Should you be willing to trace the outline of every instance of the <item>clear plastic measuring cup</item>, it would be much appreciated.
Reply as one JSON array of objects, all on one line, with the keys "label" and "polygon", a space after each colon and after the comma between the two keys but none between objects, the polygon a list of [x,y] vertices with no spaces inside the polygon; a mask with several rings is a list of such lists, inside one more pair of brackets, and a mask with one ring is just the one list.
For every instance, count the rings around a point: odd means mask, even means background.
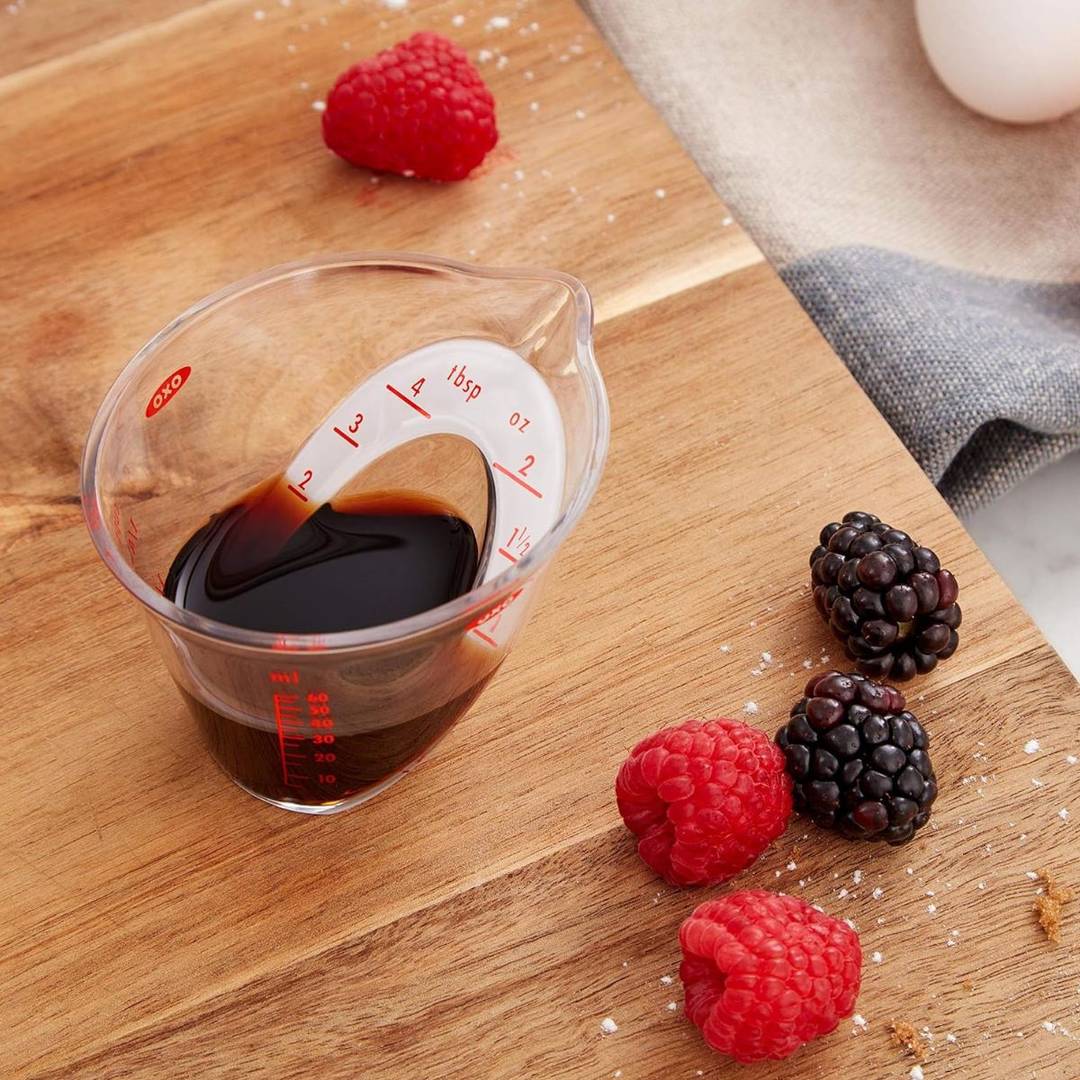
[{"label": "clear plastic measuring cup", "polygon": [[[89,530],[99,553],[124,587],[144,606],[151,632],[217,763],[246,791],[280,808],[328,814],[363,802],[402,776],[471,705],[506,656],[534,603],[544,571],[588,504],[598,484],[607,447],[609,424],[606,395],[592,350],[590,298],[581,283],[565,274],[530,270],[489,270],[420,255],[375,253],[328,256],[265,271],[200,301],[150,340],[124,368],[93,421],[82,463],[82,499]],[[482,552],[474,588],[439,607],[384,625],[327,634],[285,634],[230,626],[179,607],[163,594],[167,573],[181,546],[210,518],[270,478],[299,520],[333,497],[403,487],[447,501],[474,527]]]}]

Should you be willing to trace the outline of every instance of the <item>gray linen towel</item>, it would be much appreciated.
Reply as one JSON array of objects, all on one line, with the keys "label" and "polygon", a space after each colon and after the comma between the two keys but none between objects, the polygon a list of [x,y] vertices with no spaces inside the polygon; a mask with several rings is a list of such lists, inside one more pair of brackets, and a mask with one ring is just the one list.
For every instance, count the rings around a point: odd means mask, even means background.
[{"label": "gray linen towel", "polygon": [[650,97],[896,431],[958,512],[968,512],[1010,488],[1029,472],[1080,446],[1080,116],[1025,129],[996,123],[967,111],[940,86],[923,57],[910,3],[842,0],[799,5],[780,0],[586,0],[586,5],[645,93]]}]

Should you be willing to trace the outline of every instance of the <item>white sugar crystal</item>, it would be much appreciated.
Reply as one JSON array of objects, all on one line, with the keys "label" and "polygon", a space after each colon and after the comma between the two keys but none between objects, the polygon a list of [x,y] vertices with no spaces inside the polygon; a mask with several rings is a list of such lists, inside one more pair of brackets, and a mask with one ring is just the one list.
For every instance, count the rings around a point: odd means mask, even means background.
[{"label": "white sugar crystal", "polygon": [[381,0],[383,6],[390,10],[399,11],[404,10],[408,5],[408,0]]},{"label": "white sugar crystal", "polygon": [[255,21],[261,21],[265,20],[266,16],[266,12],[261,9],[256,9],[253,13],[253,17]]},{"label": "white sugar crystal", "polygon": [[797,866],[796,862],[794,860],[790,860],[786,865],[787,870],[792,871],[796,870]]},{"label": "white sugar crystal", "polygon": [[723,227],[727,227],[733,224],[733,218],[730,216],[726,216],[721,219],[721,224]]},{"label": "white sugar crystal", "polygon": [[849,895],[849,891],[845,888],[841,887],[837,894],[839,899],[846,899]]},{"label": "white sugar crystal", "polygon": [[[663,188],[655,188],[655,196],[659,199],[664,199],[666,196],[666,190]],[[752,622],[751,626],[757,625]]]},{"label": "white sugar crystal", "polygon": [[931,903],[931,904],[927,905],[927,913],[933,914],[938,910],[935,904]]},{"label": "white sugar crystal", "polygon": [[660,984],[666,986],[671,985],[674,981],[674,977],[670,975],[665,975],[660,977]]},{"label": "white sugar crystal", "polygon": [[764,665],[768,665],[773,662],[773,658],[771,652],[766,651],[761,653],[761,660]]},{"label": "white sugar crystal", "polygon": [[510,26],[511,20],[505,16],[493,16],[488,20],[487,29],[492,30],[505,29]]},{"label": "white sugar crystal", "polygon": [[1067,821],[1069,818],[1069,812],[1067,808],[1062,808],[1058,813],[1059,818],[1063,821]]},{"label": "white sugar crystal", "polygon": [[722,644],[720,647],[720,653],[727,654],[731,652],[731,646],[727,644]]},{"label": "white sugar crystal", "polygon": [[600,1028],[603,1033],[608,1034],[613,1034],[618,1030],[618,1026],[614,1019],[610,1017],[606,1017],[600,1021]]},{"label": "white sugar crystal", "polygon": [[1036,788],[1040,788],[1044,786],[1044,784],[1042,780],[1038,778],[1032,778],[1031,781],[1032,786]]},{"label": "white sugar crystal", "polygon": [[461,14],[455,14],[451,19],[451,24],[456,27],[460,27],[464,25],[465,21],[465,16]]},{"label": "white sugar crystal", "polygon": [[671,1001],[666,1004],[666,1009],[671,1012],[676,1012],[678,1009],[678,1005],[676,1001]]},{"label": "white sugar crystal", "polygon": [[863,871],[860,869],[856,869],[853,873],[852,877],[855,885],[857,885],[861,883],[863,879]]},{"label": "white sugar crystal", "polygon": [[477,54],[477,61],[480,63],[485,63],[493,59],[494,53],[490,50],[482,47]]},{"label": "white sugar crystal", "polygon": [[321,112],[325,111],[326,107],[326,103],[321,100],[316,100],[311,103],[311,108],[317,112]]},{"label": "white sugar crystal", "polygon": [[1026,754],[1034,754],[1039,750],[1040,746],[1038,739],[1033,738],[1027,741],[1024,746],[1023,749]]},{"label": "white sugar crystal", "polygon": [[1037,880],[1038,876],[1037,872],[1031,871],[1026,871],[1025,876],[1030,880]]},{"label": "white sugar crystal", "polygon": [[606,216],[606,220],[608,224],[614,223],[616,219],[616,214],[608,212]]},{"label": "white sugar crystal", "polygon": [[509,58],[505,55],[500,55],[496,63],[496,70],[504,70],[509,64]]},{"label": "white sugar crystal", "polygon": [[860,1014],[855,1013],[852,1018],[852,1023],[858,1028],[862,1030],[866,1030],[868,1026],[868,1021]]},{"label": "white sugar crystal", "polygon": [[876,887],[872,893],[872,898],[875,900],[880,900],[884,895],[884,890],[880,887]]},{"label": "white sugar crystal", "polygon": [[883,959],[883,954],[879,951],[875,951],[871,953],[870,958],[873,963],[878,964],[882,963]]},{"label": "white sugar crystal", "polygon": [[532,81],[534,78],[534,73],[530,70],[526,70],[523,74],[524,79],[527,81]]},{"label": "white sugar crystal", "polygon": [[1065,759],[1067,764],[1071,765],[1075,765],[1080,759],[1075,755],[1069,754],[1071,755],[1067,755]]},{"label": "white sugar crystal", "polygon": [[958,1040],[955,1034],[950,1032],[946,1034],[945,1038],[946,1042],[952,1044],[956,1044]]},{"label": "white sugar crystal", "polygon": [[580,120],[585,119],[587,114],[584,110],[579,108],[580,109],[575,110],[575,117]]},{"label": "white sugar crystal", "polygon": [[802,667],[808,670],[812,668],[813,664],[811,658],[807,658],[802,661]]},{"label": "white sugar crystal", "polygon": [[744,703],[743,708],[744,713],[748,715],[757,715],[760,711],[759,706],[756,702],[751,700]]},{"label": "white sugar crystal", "polygon": [[534,112],[538,112],[540,108],[540,104],[536,101],[532,101],[529,106],[530,111]]},{"label": "white sugar crystal", "polygon": [[911,1068],[909,1075],[910,1080],[925,1080],[925,1075],[921,1066],[917,1064]]}]

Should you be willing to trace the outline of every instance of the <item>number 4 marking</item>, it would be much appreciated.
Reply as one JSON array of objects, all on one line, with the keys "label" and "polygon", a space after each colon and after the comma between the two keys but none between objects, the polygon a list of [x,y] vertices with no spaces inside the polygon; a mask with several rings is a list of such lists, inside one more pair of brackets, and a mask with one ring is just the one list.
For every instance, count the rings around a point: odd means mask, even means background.
[{"label": "number 4 marking", "polygon": [[420,377],[411,387],[414,397],[419,395],[426,380],[425,377]]}]

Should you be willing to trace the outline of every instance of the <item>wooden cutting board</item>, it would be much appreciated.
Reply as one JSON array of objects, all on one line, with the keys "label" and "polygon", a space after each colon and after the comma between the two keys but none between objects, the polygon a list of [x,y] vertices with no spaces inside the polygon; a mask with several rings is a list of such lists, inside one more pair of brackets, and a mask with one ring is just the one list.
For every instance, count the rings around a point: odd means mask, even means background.
[{"label": "wooden cutting board", "polygon": [[[1077,686],[864,396],[570,0],[380,4],[372,0],[140,0],[105,11],[93,0],[24,1],[0,18],[0,448],[5,464],[0,527],[5,735],[0,752],[0,1075],[23,1077],[828,1077],[907,1077],[913,1062],[888,1042],[893,1018],[932,1032],[926,1077],[1080,1076],[1080,917],[1067,913],[1061,946],[1046,942],[1032,913],[1038,867],[1078,885]],[[415,248],[491,264],[542,264],[580,275],[597,299],[597,349],[610,389],[614,426],[610,464],[595,504],[561,556],[526,635],[486,694],[416,774],[367,807],[326,821],[291,816],[254,801],[227,782],[206,757],[135,609],[93,553],[77,511],[77,461],[92,412],[127,356],[196,297],[261,267],[326,249]],[[787,1062],[746,1071],[710,1053],[681,1013],[676,929],[695,904],[724,890],[672,891],[641,864],[614,808],[612,779],[629,746],[653,729],[691,714],[738,714],[753,700],[762,729],[779,725],[811,667],[840,659],[808,600],[806,557],[820,525],[852,508],[870,508],[936,547],[961,580],[965,620],[957,656],[911,688],[912,705],[931,730],[941,793],[932,826],[901,850],[848,844],[799,823],[731,887],[768,887],[797,894],[857,923],[866,957],[859,1016]],[[372,177],[334,161],[321,146],[313,104],[346,63],[423,27],[450,33],[478,57],[498,99],[502,144],[475,180],[443,187]]]}]

